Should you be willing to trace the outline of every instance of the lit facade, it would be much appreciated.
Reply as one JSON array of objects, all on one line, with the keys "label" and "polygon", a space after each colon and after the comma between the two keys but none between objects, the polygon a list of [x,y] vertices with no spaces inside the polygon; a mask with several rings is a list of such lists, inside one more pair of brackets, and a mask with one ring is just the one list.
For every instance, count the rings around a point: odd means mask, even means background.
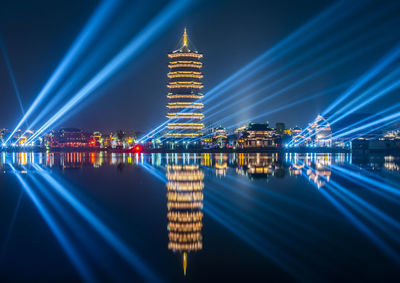
[{"label": "lit facade", "polygon": [[201,121],[204,117],[202,110],[204,106],[201,100],[203,96],[201,92],[203,85],[201,81],[203,75],[201,71],[202,65],[201,58],[204,56],[196,51],[190,50],[188,44],[188,36],[185,28],[181,48],[168,54],[170,61],[168,66],[169,70],[168,76],[169,80],[167,86],[169,90],[167,95],[168,101],[167,106],[168,110],[167,117],[169,121],[167,128],[168,130],[166,137],[171,139],[178,139],[197,138],[201,136],[204,125]]},{"label": "lit facade", "polygon": [[332,130],[329,122],[325,118],[320,115],[319,114],[313,123],[309,125],[308,131],[312,134],[316,146],[331,146],[332,144]]},{"label": "lit facade", "polygon": [[256,148],[275,147],[279,147],[281,142],[281,137],[276,134],[275,130],[269,127],[268,123],[263,124],[257,123],[250,123],[245,129],[239,132],[238,145],[243,148]]},{"label": "lit facade", "polygon": [[184,273],[186,275],[188,256],[189,252],[197,251],[202,249],[203,192],[204,182],[204,173],[200,170],[199,165],[185,165],[171,164],[167,166],[167,204],[168,212],[167,216],[168,220],[168,239],[169,237],[168,249],[182,254],[182,261]]}]

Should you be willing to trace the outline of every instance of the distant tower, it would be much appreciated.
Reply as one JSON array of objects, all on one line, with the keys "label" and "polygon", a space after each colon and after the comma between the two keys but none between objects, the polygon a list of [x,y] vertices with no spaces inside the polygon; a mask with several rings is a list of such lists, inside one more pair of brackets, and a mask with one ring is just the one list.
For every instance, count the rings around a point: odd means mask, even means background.
[{"label": "distant tower", "polygon": [[168,54],[170,61],[168,66],[170,70],[168,74],[169,82],[166,86],[170,89],[167,97],[169,101],[167,105],[168,111],[167,118],[169,119],[168,130],[166,137],[172,139],[184,139],[197,138],[201,136],[204,125],[201,121],[204,117],[201,110],[204,106],[200,99],[204,96],[201,92],[203,85],[201,81],[203,75],[201,72],[202,64],[200,60],[204,55],[189,49],[188,40],[188,36],[185,27],[181,48]]}]

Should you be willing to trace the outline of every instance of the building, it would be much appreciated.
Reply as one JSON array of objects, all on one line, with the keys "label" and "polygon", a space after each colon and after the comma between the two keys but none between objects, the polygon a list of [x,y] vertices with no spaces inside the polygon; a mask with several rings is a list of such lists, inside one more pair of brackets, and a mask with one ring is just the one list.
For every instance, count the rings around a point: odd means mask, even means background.
[{"label": "building", "polygon": [[167,117],[169,121],[167,128],[166,138],[175,141],[197,138],[201,137],[204,125],[201,121],[204,117],[202,110],[204,106],[201,100],[204,96],[201,92],[203,85],[201,81],[203,77],[201,70],[202,66],[201,59],[203,55],[189,48],[187,31],[185,30],[183,36],[182,47],[168,54],[170,60],[169,65],[169,71],[168,75],[169,81],[167,85],[169,91],[167,95],[168,101],[167,106],[168,110]]},{"label": "building", "polygon": [[221,148],[226,146],[228,135],[227,137],[227,133],[226,129],[221,126],[218,127],[213,130],[213,134],[214,132],[213,139],[214,144]]},{"label": "building", "polygon": [[204,174],[199,167],[199,165],[191,164],[182,165],[182,162],[176,162],[173,157],[171,160],[167,160],[168,163],[166,176],[168,181],[167,184],[167,199],[168,239],[169,237],[168,249],[181,254],[182,258],[183,271],[186,276],[188,253],[202,250],[202,240],[203,200]]},{"label": "building", "polygon": [[203,144],[211,148],[222,148],[227,146],[228,141],[228,137],[226,129],[220,126],[219,127],[213,128],[206,132],[203,138],[202,139]]},{"label": "building", "polygon": [[54,147],[85,147],[89,145],[90,138],[90,134],[86,133],[79,129],[71,128],[64,128],[59,131],[53,131],[49,134],[45,136],[45,142],[47,146]]},{"label": "building", "polygon": [[0,129],[0,142],[3,143],[6,139],[9,133],[10,132],[6,129]]},{"label": "building", "polygon": [[286,128],[284,123],[282,122],[277,122],[275,128],[275,129],[277,133],[278,134],[282,135],[286,133],[285,132]]},{"label": "building", "polygon": [[273,147],[277,147],[281,146],[281,139],[280,135],[277,135],[274,129],[270,128],[268,123],[251,123],[243,130],[238,133],[238,146],[244,148],[258,148]]},{"label": "building", "polygon": [[332,129],[330,123],[325,118],[320,115],[318,115],[314,122],[310,124],[308,128],[309,136],[311,136],[315,146],[324,147],[326,146],[330,147],[332,144]]}]

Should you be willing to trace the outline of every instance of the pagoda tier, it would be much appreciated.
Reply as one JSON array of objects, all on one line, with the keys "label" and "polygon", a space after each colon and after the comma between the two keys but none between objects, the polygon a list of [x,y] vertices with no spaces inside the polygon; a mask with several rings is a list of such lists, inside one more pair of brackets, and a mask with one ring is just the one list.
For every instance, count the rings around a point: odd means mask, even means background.
[{"label": "pagoda tier", "polygon": [[167,95],[168,101],[167,107],[168,109],[167,118],[169,119],[167,136],[165,137],[178,139],[187,138],[196,138],[201,135],[204,125],[201,121],[204,117],[202,110],[204,106],[200,99],[204,96],[201,92],[203,85],[201,81],[203,77],[201,70],[202,66],[200,59],[204,56],[196,51],[190,50],[188,46],[188,39],[186,29],[184,30],[182,47],[174,52],[168,54],[170,61],[168,66],[170,70],[168,74],[169,81],[167,85],[169,91]]}]

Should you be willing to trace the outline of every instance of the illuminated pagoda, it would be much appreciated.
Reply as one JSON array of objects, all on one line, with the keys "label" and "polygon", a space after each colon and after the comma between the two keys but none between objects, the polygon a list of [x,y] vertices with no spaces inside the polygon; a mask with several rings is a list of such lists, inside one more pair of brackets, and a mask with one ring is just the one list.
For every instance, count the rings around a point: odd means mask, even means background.
[{"label": "illuminated pagoda", "polygon": [[182,257],[183,271],[186,276],[186,272],[189,252],[197,251],[202,249],[202,239],[203,201],[204,173],[200,170],[198,165],[180,165],[174,164],[167,166],[167,205],[168,211],[167,215],[168,221],[168,239],[169,237],[168,249],[173,251],[181,253]]},{"label": "illuminated pagoda", "polygon": [[203,85],[201,81],[203,77],[201,70],[202,66],[201,59],[204,55],[190,49],[188,43],[188,36],[185,28],[183,36],[182,45],[179,49],[168,54],[170,61],[168,66],[169,70],[168,76],[169,80],[167,86],[169,90],[167,95],[168,101],[167,107],[168,109],[167,117],[169,121],[167,128],[166,138],[176,140],[197,138],[201,136],[204,125],[201,121],[204,117],[202,110],[204,106],[200,100],[204,96],[201,92]]}]

